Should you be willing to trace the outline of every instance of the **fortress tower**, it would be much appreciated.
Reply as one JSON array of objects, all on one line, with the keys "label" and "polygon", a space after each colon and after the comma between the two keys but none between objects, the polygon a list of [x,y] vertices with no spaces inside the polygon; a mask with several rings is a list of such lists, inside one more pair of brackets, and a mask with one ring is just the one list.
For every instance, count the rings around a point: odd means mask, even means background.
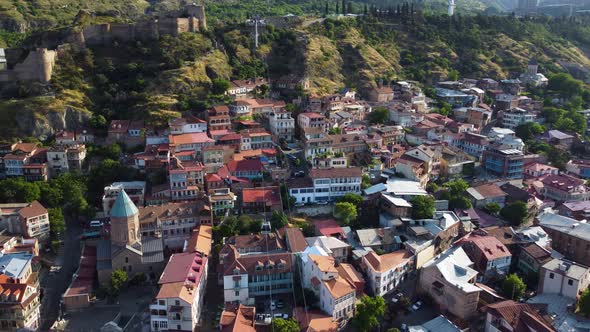
[{"label": "fortress tower", "polygon": [[141,240],[139,224],[139,211],[124,190],[121,190],[116,199],[111,211],[111,244],[124,247],[128,245],[132,246],[140,242]]},{"label": "fortress tower", "polygon": [[189,17],[193,17],[198,19],[199,24],[199,28],[202,30],[206,30],[207,28],[206,21],[205,8],[204,4],[197,4],[193,3],[193,4],[187,6],[187,10]]}]

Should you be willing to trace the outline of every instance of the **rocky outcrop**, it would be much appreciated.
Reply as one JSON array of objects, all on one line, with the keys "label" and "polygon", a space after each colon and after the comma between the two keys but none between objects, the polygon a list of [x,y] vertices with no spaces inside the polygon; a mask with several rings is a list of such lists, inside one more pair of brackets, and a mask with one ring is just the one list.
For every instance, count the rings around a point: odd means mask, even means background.
[{"label": "rocky outcrop", "polygon": [[34,113],[30,112],[19,112],[15,114],[16,122],[19,128],[19,132],[26,136],[43,137],[43,136],[47,137],[52,135],[61,130],[72,130],[80,127],[88,122],[90,118],[90,113],[86,111],[81,111],[67,106],[64,111],[50,111],[45,114]]}]

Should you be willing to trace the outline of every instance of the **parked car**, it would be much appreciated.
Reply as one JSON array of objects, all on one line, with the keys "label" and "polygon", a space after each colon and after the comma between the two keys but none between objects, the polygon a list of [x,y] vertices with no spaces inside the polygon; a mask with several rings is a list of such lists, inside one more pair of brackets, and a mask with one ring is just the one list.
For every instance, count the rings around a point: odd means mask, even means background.
[{"label": "parked car", "polygon": [[415,311],[419,310],[421,308],[422,304],[422,302],[420,301],[418,301],[414,303],[412,307],[412,310]]},{"label": "parked car", "polygon": [[305,176],[305,172],[303,171],[297,171],[296,173],[295,171],[293,175],[296,177],[303,177]]},{"label": "parked car", "polygon": [[320,205],[326,205],[330,203],[327,201],[318,201],[317,204]]},{"label": "parked car", "polygon": [[407,332],[408,328],[406,323],[403,323],[401,326],[401,332]]},{"label": "parked car", "polygon": [[280,300],[277,300],[276,304],[279,309],[284,307],[284,303],[283,301],[279,299]]},{"label": "parked car", "polygon": [[103,222],[98,220],[92,220],[91,222],[90,220],[89,226],[92,228],[99,228],[103,226]]},{"label": "parked car", "polygon": [[283,314],[282,318],[285,319],[289,319],[289,315],[287,314]]},{"label": "parked car", "polygon": [[401,293],[397,293],[392,297],[391,302],[393,303],[397,303],[401,299],[402,295]]},{"label": "parked car", "polygon": [[274,314],[274,319],[281,318],[283,318],[283,314],[279,313],[275,313],[277,314]]}]

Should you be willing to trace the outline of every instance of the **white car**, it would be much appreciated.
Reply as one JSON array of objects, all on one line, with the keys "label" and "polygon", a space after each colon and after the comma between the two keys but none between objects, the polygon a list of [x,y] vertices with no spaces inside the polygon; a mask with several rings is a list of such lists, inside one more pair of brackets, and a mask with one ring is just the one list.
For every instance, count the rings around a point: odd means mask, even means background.
[{"label": "white car", "polygon": [[421,301],[417,301],[412,307],[412,310],[415,311],[419,310],[421,308],[422,304],[422,302]]},{"label": "white car", "polygon": [[274,314],[274,319],[283,318],[283,314],[279,313],[275,313],[277,314]]}]

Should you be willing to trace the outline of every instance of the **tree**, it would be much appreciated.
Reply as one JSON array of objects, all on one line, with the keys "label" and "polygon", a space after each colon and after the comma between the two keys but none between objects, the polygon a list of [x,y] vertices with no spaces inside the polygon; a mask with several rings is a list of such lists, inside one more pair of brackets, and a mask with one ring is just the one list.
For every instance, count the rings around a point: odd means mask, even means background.
[{"label": "tree", "polygon": [[548,89],[560,93],[564,97],[569,98],[582,93],[583,89],[583,82],[579,80],[574,79],[570,74],[564,73],[557,73],[549,77],[549,81],[547,87]]},{"label": "tree", "polygon": [[587,317],[590,316],[590,288],[586,288],[581,294],[577,304],[577,312]]},{"label": "tree", "polygon": [[359,331],[363,332],[367,332],[371,330],[376,327],[379,323],[379,321],[385,312],[385,300],[381,296],[371,297],[365,295],[361,299],[360,303],[356,306],[356,313],[353,320],[353,324]]},{"label": "tree", "polygon": [[334,210],[334,217],[338,219],[343,226],[348,226],[352,221],[356,220],[358,214],[356,206],[351,203],[347,202],[340,202],[336,204]]},{"label": "tree", "polygon": [[212,83],[211,92],[216,95],[222,95],[226,93],[230,86],[230,82],[227,80],[219,78],[217,78],[212,80]]},{"label": "tree", "polygon": [[526,203],[521,201],[515,201],[517,202],[510,203],[506,205],[501,209],[500,214],[503,218],[510,222],[514,226],[518,226],[522,224],[527,220],[529,211],[528,212],[528,207]]},{"label": "tree", "polygon": [[427,195],[425,196],[418,196],[414,197],[411,201],[412,207],[412,217],[415,219],[425,219],[432,218],[434,214],[435,210],[435,199],[431,196]]},{"label": "tree", "polygon": [[447,80],[452,81],[457,81],[459,78],[459,72],[456,70],[450,70],[447,75]]},{"label": "tree", "polygon": [[348,193],[338,199],[338,202],[347,202],[352,204],[356,207],[359,207],[362,202],[363,199],[362,196],[354,193]]},{"label": "tree", "polygon": [[383,124],[387,122],[389,118],[389,112],[387,108],[383,107],[377,107],[372,110],[372,112],[367,115],[367,120],[372,124]]},{"label": "tree", "polygon": [[111,284],[111,290],[113,294],[114,295],[118,295],[120,291],[122,286],[127,282],[128,278],[127,272],[122,270],[118,269],[112,272],[110,280]]},{"label": "tree", "polygon": [[502,282],[502,291],[505,297],[510,298],[514,300],[518,300],[523,296],[526,289],[526,286],[523,280],[517,275],[513,273],[508,275]]},{"label": "tree", "polygon": [[447,188],[452,196],[460,195],[464,194],[469,187],[469,185],[465,180],[461,179],[457,179],[452,181],[446,182],[443,186]]},{"label": "tree", "polygon": [[64,232],[65,228],[65,223],[61,208],[51,208],[49,209],[48,210],[48,214],[50,225],[50,230],[52,234],[56,236],[57,234],[62,233]]},{"label": "tree", "polygon": [[361,188],[364,189],[365,189],[371,186],[371,180],[368,174],[363,174],[362,177]]},{"label": "tree", "polygon": [[492,202],[494,203],[488,203],[481,209],[488,213],[494,215],[496,215],[501,209],[500,205],[498,203]]},{"label": "tree", "polygon": [[541,125],[535,122],[528,122],[520,125],[515,128],[515,134],[524,141],[527,141],[544,132],[545,128]]},{"label": "tree", "polygon": [[281,184],[280,188],[281,192],[281,196],[283,208],[284,210],[288,211],[292,208],[293,208],[296,202],[296,198],[290,195],[289,192],[288,188],[285,184]]},{"label": "tree", "polygon": [[276,230],[281,228],[287,225],[289,222],[287,215],[283,212],[280,212],[276,210],[274,210],[272,214],[271,221],[271,227]]},{"label": "tree", "polygon": [[299,332],[300,330],[297,321],[296,322],[293,318],[287,319],[277,318],[272,320],[272,324],[273,324],[272,330],[278,332]]},{"label": "tree", "polygon": [[38,185],[35,183],[25,181],[23,178],[19,177],[17,178],[11,178],[0,181],[0,188],[3,188],[0,191],[0,201],[5,202],[31,202],[40,198],[41,193]]}]

